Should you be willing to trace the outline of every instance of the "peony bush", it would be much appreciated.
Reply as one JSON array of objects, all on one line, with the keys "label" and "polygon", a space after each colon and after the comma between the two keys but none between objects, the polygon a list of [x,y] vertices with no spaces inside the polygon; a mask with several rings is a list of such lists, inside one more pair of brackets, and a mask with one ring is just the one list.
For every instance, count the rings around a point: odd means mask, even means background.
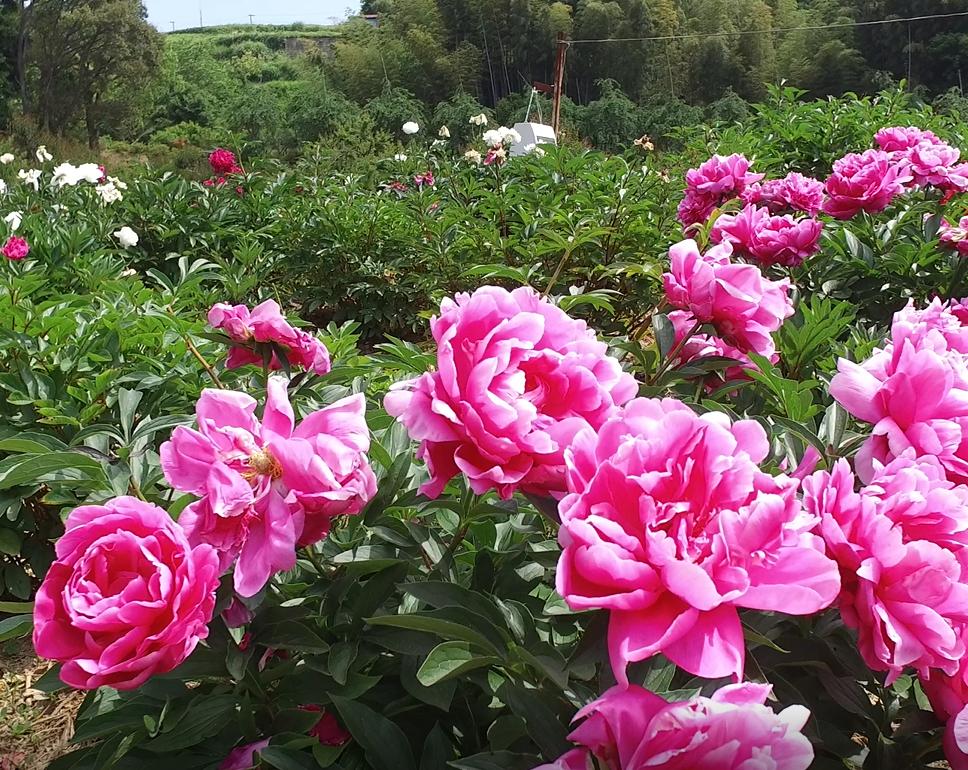
[{"label": "peony bush", "polygon": [[[562,148],[515,157],[509,128],[490,128],[470,157],[442,158],[436,145],[405,129],[408,160],[388,159],[380,179],[329,182],[299,170],[284,179],[223,148],[208,156],[216,181],[151,178],[110,181],[120,198],[100,192],[111,172],[45,157],[10,178],[2,293],[11,310],[0,344],[6,402],[0,409],[1,641],[31,634],[35,653],[53,663],[37,690],[83,689],[71,750],[51,768],[329,768],[387,770],[572,770],[968,767],[968,470],[968,286],[960,241],[966,194],[956,132],[878,123],[820,170],[765,139],[763,156],[726,142],[663,178],[662,158],[603,158]],[[319,235],[360,230],[375,211],[395,234],[419,242],[410,273],[433,270],[432,312],[405,338],[315,316],[268,252]],[[589,221],[556,210],[557,187],[516,190],[537,179],[568,180],[571,173],[599,179],[574,205]],[[540,195],[552,212],[548,232],[525,217],[527,195]],[[367,277],[373,296],[396,279],[383,268]],[[287,221],[285,233],[254,223],[268,212]],[[182,238],[208,256],[165,251]],[[466,266],[457,255],[465,249],[490,257]],[[348,255],[329,264],[338,283]]]}]

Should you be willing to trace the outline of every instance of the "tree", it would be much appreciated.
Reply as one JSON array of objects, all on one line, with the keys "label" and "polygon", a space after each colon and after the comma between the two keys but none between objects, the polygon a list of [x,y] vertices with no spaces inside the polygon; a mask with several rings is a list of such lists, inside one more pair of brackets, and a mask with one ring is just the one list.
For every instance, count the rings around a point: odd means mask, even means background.
[{"label": "tree", "polygon": [[99,144],[102,116],[109,112],[116,117],[150,83],[160,64],[162,52],[162,37],[146,20],[146,13],[141,0],[33,0],[27,17],[28,61],[36,70],[35,92],[40,123],[46,129],[61,134],[83,113],[89,146],[96,150]]}]

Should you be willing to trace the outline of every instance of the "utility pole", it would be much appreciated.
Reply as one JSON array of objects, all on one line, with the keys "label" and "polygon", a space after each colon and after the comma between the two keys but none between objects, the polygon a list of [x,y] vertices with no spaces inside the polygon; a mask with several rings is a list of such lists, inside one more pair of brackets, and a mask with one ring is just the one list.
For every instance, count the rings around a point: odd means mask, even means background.
[{"label": "utility pole", "polygon": [[552,112],[552,127],[557,140],[560,124],[560,113],[561,97],[563,92],[564,86],[565,59],[568,43],[563,32],[559,32],[557,36],[557,48],[554,72],[554,84]]},{"label": "utility pole", "polygon": [[170,21],[171,29],[172,32],[176,31],[175,30],[175,21]]},{"label": "utility pole", "polygon": [[250,25],[252,25],[254,24],[253,20],[254,14],[248,14]]},{"label": "utility pole", "polygon": [[199,0],[199,27],[202,28],[204,27],[202,11],[202,4],[201,0]]}]

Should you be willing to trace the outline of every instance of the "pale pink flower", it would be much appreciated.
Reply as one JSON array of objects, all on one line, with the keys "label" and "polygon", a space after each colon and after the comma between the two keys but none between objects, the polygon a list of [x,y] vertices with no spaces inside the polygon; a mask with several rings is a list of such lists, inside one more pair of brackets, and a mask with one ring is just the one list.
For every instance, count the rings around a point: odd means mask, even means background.
[{"label": "pale pink flower", "polygon": [[889,152],[904,152],[921,144],[942,144],[941,140],[932,132],[915,127],[898,127],[882,128],[875,136],[875,140],[882,151]]},{"label": "pale pink flower", "polygon": [[685,196],[679,208],[679,219],[685,226],[704,222],[715,208],[727,201],[740,196],[750,184],[757,182],[763,178],[763,174],[757,174],[749,172],[750,162],[739,153],[728,156],[714,155],[698,167],[687,170]]},{"label": "pale pink flower", "polygon": [[822,208],[824,212],[838,219],[849,219],[862,211],[873,214],[881,212],[889,206],[896,196],[904,192],[905,187],[913,178],[906,161],[897,159],[890,154],[880,150],[868,150],[859,154],[849,154],[834,163],[832,173],[824,183],[827,197]]},{"label": "pale pink flower", "polygon": [[768,209],[749,204],[736,214],[724,214],[717,218],[710,233],[710,240],[714,243],[728,241],[732,244],[735,255],[751,258],[765,265],[797,266],[818,251],[822,225],[819,220],[810,218],[794,219],[791,215],[771,216]]},{"label": "pale pink flower", "polygon": [[[225,366],[230,369],[248,364],[263,365],[263,351],[255,346],[274,344],[284,352],[290,364],[318,374],[325,374],[330,371],[331,365],[328,351],[324,344],[312,335],[289,324],[284,317],[278,304],[273,300],[267,300],[254,307],[251,311],[244,305],[229,305],[225,303],[218,303],[211,308],[208,314],[209,324],[214,328],[223,330],[233,341],[244,344],[231,347]],[[282,363],[274,350],[268,347],[267,352],[270,357],[269,368],[274,371],[283,368]]]},{"label": "pale pink flower", "polygon": [[426,460],[431,477],[420,490],[429,497],[437,497],[451,478],[463,472],[476,494],[495,488],[503,498],[509,498],[517,488],[545,495],[564,492],[564,450],[581,428],[597,428],[636,393],[638,387],[583,321],[576,320],[528,287],[508,291],[499,287],[487,286],[442,302],[440,316],[431,320],[431,330],[437,345],[437,369],[415,379],[396,384],[386,396],[385,408],[406,426],[412,438],[420,442],[419,456]]},{"label": "pale pink flower", "polygon": [[730,261],[732,247],[727,241],[701,254],[695,241],[686,239],[670,248],[670,271],[663,275],[666,298],[673,307],[691,312],[697,320],[714,326],[718,334],[725,342],[741,351],[770,356],[775,350],[771,336],[794,311],[789,295],[789,280],[773,281],[765,278],[757,266]]},{"label": "pale pink flower", "polygon": [[772,689],[770,685],[744,683],[722,687],[710,697],[697,697],[686,701],[670,702],[638,686],[612,688],[579,711],[575,718],[584,720],[568,737],[581,747],[567,753],[554,763],[542,765],[534,770],[639,770],[806,770],[813,761],[814,751],[809,741],[801,732],[810,716],[809,710],[799,705],[789,706],[778,714],[765,705]]},{"label": "pale pink flower", "polygon": [[616,680],[626,684],[626,665],[661,652],[683,669],[702,677],[742,676],[746,648],[737,608],[741,607],[799,615],[813,614],[829,605],[837,596],[841,584],[836,565],[824,555],[822,540],[811,533],[817,518],[803,513],[796,495],[798,481],[785,476],[770,476],[757,466],[769,455],[769,442],[763,428],[753,420],[731,422],[724,413],[712,412],[700,416],[675,399],[635,399],[597,431],[586,429],[577,435],[566,453],[568,494],[559,504],[561,553],[557,573],[557,590],[574,610],[604,608],[610,611],[608,647]]},{"label": "pale pink flower", "polygon": [[951,225],[943,219],[938,231],[939,239],[942,246],[955,250],[962,255],[968,255],[968,215],[961,218],[956,226]]},{"label": "pale pink flower", "polygon": [[106,686],[121,690],[136,689],[154,675],[171,671],[189,656],[199,641],[207,637],[218,585],[218,557],[212,548],[206,544],[191,545],[181,527],[161,508],[133,497],[120,497],[101,505],[85,505],[74,509],[67,518],[65,534],[55,544],[57,558],[48,571],[35,599],[33,642],[37,655],[64,662],[59,676],[68,685],[82,690]]},{"label": "pale pink flower", "polygon": [[888,671],[887,684],[892,683],[909,665],[923,675],[931,668],[938,668],[949,674],[956,672],[966,649],[960,635],[968,618],[968,585],[961,582],[962,568],[954,553],[934,542],[915,538],[920,534],[939,530],[930,523],[904,509],[903,495],[886,493],[882,490],[854,492],[854,478],[846,461],[840,459],[831,472],[819,471],[803,481],[805,509],[821,518],[820,530],[831,554],[840,567],[843,587],[838,604],[845,624],[857,630],[859,650],[866,664],[873,670]]},{"label": "pale pink flower", "polygon": [[802,212],[814,217],[821,211],[824,195],[824,186],[822,182],[792,171],[785,178],[765,181],[748,187],[740,197],[743,203],[763,204],[774,214],[781,214]]},{"label": "pale pink flower", "polygon": [[179,519],[192,543],[210,543],[218,552],[223,572],[235,563],[234,583],[237,593],[246,598],[258,592],[274,573],[293,568],[297,544],[314,543],[327,534],[331,518],[337,515],[358,513],[375,492],[375,478],[365,457],[369,442],[363,395],[350,396],[307,416],[297,427],[283,378],[269,377],[266,407],[261,422],[255,416],[256,400],[245,394],[226,390],[204,390],[196,406],[197,430],[179,426],[161,449],[161,465],[169,485],[201,497],[185,508]]},{"label": "pale pink flower", "polygon": [[968,179],[965,175],[966,168],[958,163],[960,156],[959,150],[944,143],[930,143],[924,142],[909,149],[904,155],[913,176],[912,186],[921,187],[933,186],[945,189],[964,190],[968,185]]}]

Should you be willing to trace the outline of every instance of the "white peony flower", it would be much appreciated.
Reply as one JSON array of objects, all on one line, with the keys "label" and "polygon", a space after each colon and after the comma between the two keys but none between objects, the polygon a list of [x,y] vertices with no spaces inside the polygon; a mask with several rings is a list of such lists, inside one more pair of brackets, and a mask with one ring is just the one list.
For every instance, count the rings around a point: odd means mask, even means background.
[{"label": "white peony flower", "polygon": [[409,121],[403,124],[402,129],[403,133],[409,135],[413,135],[419,132],[419,125],[413,121]]},{"label": "white peony flower", "polygon": [[10,152],[0,155],[0,164],[7,165],[15,160],[15,156]]},{"label": "white peony flower", "polygon": [[476,164],[480,164],[482,161],[482,156],[480,152],[476,150],[471,149],[464,152],[464,159]]},{"label": "white peony flower", "polygon": [[137,245],[139,241],[139,237],[136,232],[126,225],[113,233],[113,235],[119,242],[122,247],[126,249]]},{"label": "white peony flower", "polygon": [[128,268],[121,272],[120,277],[129,277],[138,276],[138,271],[132,268]]},{"label": "white peony flower", "polygon": [[536,146],[533,151],[533,154],[537,157],[544,157],[546,153],[544,149],[539,146]]},{"label": "white peony flower", "polygon": [[394,156],[394,160],[398,162],[403,162],[407,161],[408,157],[405,153],[399,153]]},{"label": "white peony flower", "polygon": [[469,119],[469,123],[473,125],[480,126],[485,126],[488,124],[488,120],[486,114],[480,112],[480,114],[473,116]]},{"label": "white peony flower", "polygon": [[18,173],[18,178],[24,181],[24,183],[33,187],[35,191],[39,190],[39,181],[42,171],[38,169],[29,169],[31,170],[20,169]]},{"label": "white peony flower", "polygon": [[446,125],[442,125],[438,132],[438,136],[444,139],[449,139],[451,136],[449,129]]},{"label": "white peony flower", "polygon": [[484,132],[483,137],[484,142],[490,147],[495,148],[506,146],[506,145],[520,143],[521,137],[519,133],[513,129],[502,126],[496,129],[492,129]]},{"label": "white peony flower", "polygon": [[41,145],[36,148],[35,155],[39,163],[43,163],[52,160],[52,155],[48,151],[45,145]]},{"label": "white peony flower", "polygon": [[0,179],[0,194],[4,194],[7,190],[7,186],[4,180]]},{"label": "white peony flower", "polygon": [[122,200],[123,197],[121,192],[113,182],[108,181],[106,183],[98,185],[95,189],[104,204],[108,204]]},{"label": "white peony flower", "polygon": [[124,190],[128,189],[128,185],[116,177],[108,176],[107,178],[107,182],[112,184],[120,190]]},{"label": "white peony flower", "polygon": [[3,220],[10,228],[10,232],[14,232],[19,228],[22,221],[23,214],[19,211],[13,211],[6,215]]}]

